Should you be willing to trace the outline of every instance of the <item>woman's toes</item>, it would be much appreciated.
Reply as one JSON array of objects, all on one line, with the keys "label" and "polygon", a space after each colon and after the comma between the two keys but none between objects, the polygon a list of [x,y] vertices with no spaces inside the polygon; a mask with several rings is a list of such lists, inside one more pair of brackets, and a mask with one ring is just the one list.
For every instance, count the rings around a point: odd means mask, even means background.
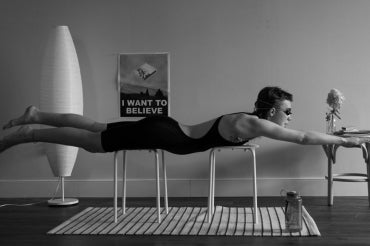
[{"label": "woman's toes", "polygon": [[34,106],[29,106],[25,111],[25,112],[23,115],[18,118],[11,120],[5,125],[3,127],[4,130],[15,126],[26,124],[31,124],[36,123],[37,119],[37,114],[39,110]]},{"label": "woman's toes", "polygon": [[3,126],[3,130],[10,128],[13,126],[13,122],[12,124],[13,120],[9,121],[8,123]]}]

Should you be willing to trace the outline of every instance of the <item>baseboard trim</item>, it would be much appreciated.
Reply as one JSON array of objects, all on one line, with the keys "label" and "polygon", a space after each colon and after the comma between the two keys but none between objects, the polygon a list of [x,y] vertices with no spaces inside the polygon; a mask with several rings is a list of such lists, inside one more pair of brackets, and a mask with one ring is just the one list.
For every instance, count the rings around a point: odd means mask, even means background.
[{"label": "baseboard trim", "polygon": [[[290,190],[295,190],[299,192],[304,196],[327,196],[327,181],[322,177],[281,178],[270,178],[258,178],[258,196],[280,196],[281,189]],[[58,184],[58,178],[53,179],[27,180],[26,179],[10,180],[4,179],[0,180],[0,197],[4,198],[25,197],[52,197]],[[111,197],[113,194],[113,179],[81,179],[65,178],[65,196],[80,197]],[[168,195],[171,197],[204,197],[208,196],[208,187],[209,183],[208,179],[168,179]],[[216,184],[215,195],[223,197],[244,196],[252,196],[252,178],[229,178],[227,179],[217,179]],[[127,197],[155,197],[155,179],[127,179]],[[367,187],[366,183],[354,183],[334,182],[334,194],[340,196],[367,196]],[[122,179],[119,179],[118,184],[119,193],[122,189]]]}]

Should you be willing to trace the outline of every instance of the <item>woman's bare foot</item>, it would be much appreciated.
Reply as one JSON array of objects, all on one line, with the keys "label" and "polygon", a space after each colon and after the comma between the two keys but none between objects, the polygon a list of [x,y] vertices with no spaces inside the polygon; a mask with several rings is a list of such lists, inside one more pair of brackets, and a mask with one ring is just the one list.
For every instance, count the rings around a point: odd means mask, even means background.
[{"label": "woman's bare foot", "polygon": [[3,126],[3,130],[16,126],[21,125],[28,124],[32,124],[37,123],[37,115],[39,111],[35,106],[29,106],[26,110],[23,115],[18,118],[11,120],[5,125]]},{"label": "woman's bare foot", "polygon": [[17,130],[3,137],[0,141],[0,153],[13,146],[19,144],[31,142],[33,141],[33,128],[29,126],[22,126]]}]

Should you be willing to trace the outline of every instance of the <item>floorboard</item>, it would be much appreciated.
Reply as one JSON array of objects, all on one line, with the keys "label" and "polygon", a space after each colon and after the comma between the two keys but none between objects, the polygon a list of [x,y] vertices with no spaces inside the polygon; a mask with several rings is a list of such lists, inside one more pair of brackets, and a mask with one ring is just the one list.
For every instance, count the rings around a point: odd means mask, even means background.
[{"label": "floorboard", "polygon": [[[31,206],[21,207],[9,206],[0,208],[0,245],[52,245],[56,246],[77,245],[83,246],[108,245],[222,245],[256,245],[260,246],[285,245],[313,245],[317,246],[324,245],[370,245],[370,209],[367,197],[336,197],[332,207],[327,206],[326,197],[303,197],[303,204],[316,222],[321,233],[322,237],[298,238],[291,238],[283,237],[279,238],[247,237],[183,236],[179,237],[171,236],[92,236],[66,235],[46,235],[47,231],[53,228],[87,207],[92,206],[112,206],[112,198],[81,198],[79,204],[71,207],[48,207],[46,202]],[[169,206],[207,206],[207,198],[170,198]],[[225,206],[252,206],[252,199],[239,197],[235,198],[216,198],[215,204]],[[258,199],[259,206],[283,206],[284,200],[280,197],[262,197]],[[129,206],[155,206],[155,198],[129,198],[127,204]],[[28,198],[26,199],[0,199],[0,204],[11,203],[30,203],[39,201],[44,199]]]}]

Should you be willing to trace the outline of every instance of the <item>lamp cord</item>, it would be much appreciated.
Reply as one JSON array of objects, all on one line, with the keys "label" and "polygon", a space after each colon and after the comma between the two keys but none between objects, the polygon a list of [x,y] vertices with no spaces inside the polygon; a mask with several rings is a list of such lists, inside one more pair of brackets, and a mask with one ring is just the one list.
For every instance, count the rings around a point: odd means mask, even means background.
[{"label": "lamp cord", "polygon": [[[46,201],[42,201],[33,203],[19,204],[2,204],[1,203],[0,208],[8,206],[15,206],[17,207],[30,206],[43,203],[48,201],[47,199]],[[59,190],[60,184],[60,182],[58,182],[57,186],[52,198],[50,199],[53,200],[55,198]]]}]

